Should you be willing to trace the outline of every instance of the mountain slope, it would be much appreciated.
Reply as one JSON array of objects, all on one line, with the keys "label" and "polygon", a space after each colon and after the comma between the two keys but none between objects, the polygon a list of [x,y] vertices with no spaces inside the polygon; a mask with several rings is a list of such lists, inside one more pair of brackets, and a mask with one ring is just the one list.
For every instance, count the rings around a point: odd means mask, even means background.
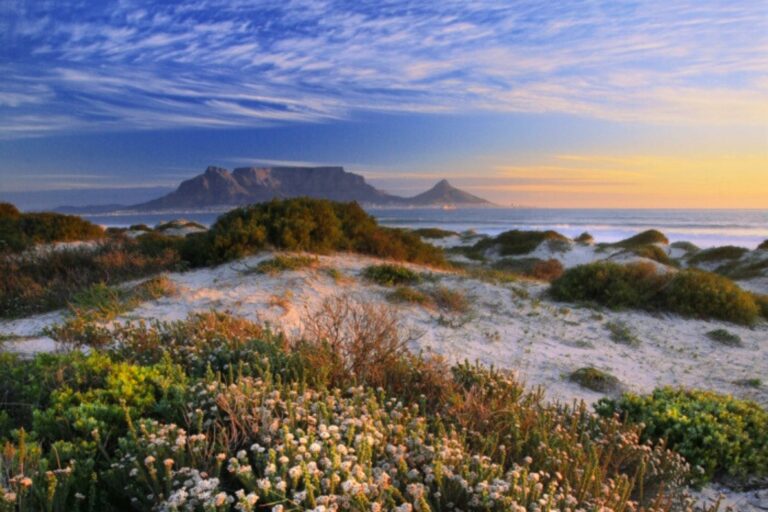
[{"label": "mountain slope", "polygon": [[418,206],[449,205],[490,205],[493,203],[452,186],[447,180],[443,179],[429,190],[406,200],[409,205]]},{"label": "mountain slope", "polygon": [[442,206],[446,205],[467,206],[493,206],[490,202],[451,186],[446,180],[440,181],[430,190],[411,198],[406,198],[385,193],[368,184],[363,176],[345,171],[342,167],[257,167],[237,168],[232,172],[219,167],[209,166],[204,173],[182,182],[176,190],[156,199],[131,206],[116,206],[115,210],[151,211],[236,206],[267,201],[276,198],[288,198],[305,196],[340,201],[356,201],[364,204],[382,206]]}]

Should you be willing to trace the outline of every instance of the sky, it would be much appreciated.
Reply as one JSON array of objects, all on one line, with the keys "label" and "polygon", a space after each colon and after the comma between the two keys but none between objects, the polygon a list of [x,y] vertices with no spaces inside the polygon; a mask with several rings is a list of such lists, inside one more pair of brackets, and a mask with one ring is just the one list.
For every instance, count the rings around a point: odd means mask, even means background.
[{"label": "sky", "polygon": [[129,0],[107,1],[0,0],[0,198],[37,208],[67,203],[130,203],[152,198],[212,165],[230,168],[257,165],[342,165],[390,193],[416,194],[442,178],[499,204],[550,207],[768,208],[768,1],[511,1],[285,0],[280,2],[224,0],[182,2]]}]

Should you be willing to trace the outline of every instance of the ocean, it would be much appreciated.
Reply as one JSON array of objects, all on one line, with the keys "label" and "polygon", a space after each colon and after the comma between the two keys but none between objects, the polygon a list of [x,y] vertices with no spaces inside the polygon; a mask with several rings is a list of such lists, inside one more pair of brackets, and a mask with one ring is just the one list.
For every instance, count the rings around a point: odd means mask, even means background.
[{"label": "ocean", "polygon": [[[372,208],[367,209],[382,225],[409,228],[435,227],[457,231],[473,230],[479,233],[494,235],[510,229],[539,230],[555,230],[572,238],[587,230],[599,242],[614,242],[648,229],[657,229],[666,234],[671,241],[689,241],[701,247],[736,245],[752,249],[768,238],[768,209],[756,210],[608,209],[473,208],[449,210],[420,208],[395,209],[387,208]],[[167,212],[160,214],[133,214],[83,215],[88,219],[100,225],[122,227],[142,223],[152,226],[164,221],[181,218],[193,220],[210,226],[222,212]]]}]

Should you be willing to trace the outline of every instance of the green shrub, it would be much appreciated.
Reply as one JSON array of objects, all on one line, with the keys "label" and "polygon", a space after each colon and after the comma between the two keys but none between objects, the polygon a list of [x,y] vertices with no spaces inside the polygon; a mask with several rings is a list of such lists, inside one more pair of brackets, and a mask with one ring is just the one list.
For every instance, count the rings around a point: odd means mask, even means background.
[{"label": "green shrub", "polygon": [[71,249],[52,251],[30,257],[16,257],[12,255],[0,255],[0,298],[0,317],[14,317],[47,311],[66,306],[77,293],[99,283],[110,285],[155,274],[167,270],[175,270],[181,267],[178,253],[171,250],[163,250],[156,254],[154,250],[148,249],[139,241],[127,239],[113,239],[94,248]]},{"label": "green shrub", "polygon": [[258,273],[276,275],[285,271],[294,271],[317,265],[318,261],[315,257],[296,255],[278,255],[273,258],[259,262],[253,270]]},{"label": "green shrub", "polygon": [[612,244],[617,247],[630,248],[654,244],[662,244],[666,245],[669,244],[669,240],[664,234],[657,230],[652,229],[640,233],[631,237]]},{"label": "green shrub", "polygon": [[[346,502],[354,509],[487,510],[535,509],[546,499],[553,509],[604,507],[629,510],[652,507],[659,512],[670,511],[688,475],[684,462],[661,444],[650,446],[638,442],[640,428],[590,414],[583,404],[574,409],[544,401],[542,390],[526,391],[510,373],[467,364],[450,367],[438,359],[427,359],[402,352],[372,350],[358,344],[380,330],[378,319],[360,330],[361,323],[374,317],[380,306],[371,304],[358,319],[338,335],[350,338],[345,357],[364,358],[354,363],[375,372],[356,382],[350,373],[338,383],[328,377],[333,360],[317,357],[332,336],[293,345],[245,320],[211,312],[174,323],[131,323],[114,325],[114,343],[90,353],[43,354],[27,360],[0,354],[0,437],[7,441],[0,455],[0,497],[16,491],[22,477],[31,479],[20,504],[18,492],[8,506],[23,510],[85,510],[170,509],[184,500],[184,507],[213,510],[232,509],[255,510],[254,505],[282,503],[286,510],[304,510]],[[65,472],[48,474],[73,460]],[[328,351],[323,357],[339,357],[339,352]]]},{"label": "green shrub", "polygon": [[481,255],[490,249],[498,249],[500,256],[510,256],[527,254],[533,251],[544,241],[557,241],[568,242],[568,238],[552,230],[544,231],[532,231],[510,230],[502,233],[495,237],[482,239],[470,248],[471,253],[477,255]]},{"label": "green shrub", "polygon": [[605,323],[605,327],[609,330],[610,334],[611,340],[616,343],[635,347],[640,345],[640,341],[635,334],[626,323],[618,321],[614,321]]},{"label": "green shrub", "polygon": [[731,346],[741,346],[742,342],[741,337],[724,329],[716,329],[706,333],[707,337],[712,340],[724,345]]},{"label": "green shrub", "polygon": [[737,260],[722,264],[715,269],[715,272],[730,278],[739,280],[744,279],[750,279],[758,277],[768,276],[768,259],[753,261],[741,261]]},{"label": "green shrub", "polygon": [[553,282],[550,291],[551,295],[557,300],[573,302],[594,302],[614,309],[629,308],[647,308],[670,279],[666,276],[658,274],[654,265],[649,263],[633,263],[625,265],[611,262],[596,262],[590,264],[578,266],[568,270],[558,279]]},{"label": "green shrub", "polygon": [[43,243],[89,240],[102,238],[105,234],[102,228],[77,216],[46,212],[40,213],[20,213],[11,205],[4,203],[4,214],[0,215],[0,252],[6,251],[19,252],[29,248],[36,244]]},{"label": "green shrub", "polygon": [[431,298],[423,292],[409,286],[399,286],[388,295],[388,301],[399,303],[409,303],[423,305],[428,305],[432,303]]},{"label": "green shrub", "polygon": [[727,278],[712,273],[689,269],[659,275],[652,264],[634,264],[622,265],[610,262],[597,262],[576,267],[565,272],[562,277],[552,283],[550,293],[557,300],[576,302],[592,302],[616,309],[629,308],[665,311],[691,317],[719,319],[742,324],[753,324],[761,312],[754,296],[744,291]]},{"label": "green shrub", "polygon": [[746,379],[741,379],[734,381],[737,386],[755,388],[760,388],[762,385],[762,380],[759,378],[748,378]]},{"label": "green shrub", "polygon": [[594,242],[594,238],[591,234],[587,232],[583,232],[573,240],[578,243],[587,245],[595,243]]},{"label": "green shrub", "polygon": [[506,271],[525,276],[550,282],[562,276],[564,268],[560,261],[556,259],[545,260],[537,258],[504,258],[495,262],[493,266],[496,269]]},{"label": "green shrub", "polygon": [[621,387],[620,381],[614,376],[608,373],[593,367],[585,367],[576,370],[569,375],[569,380],[578,384],[590,390],[602,393],[612,393],[618,391]]},{"label": "green shrub", "polygon": [[161,256],[175,257],[179,254],[184,244],[183,238],[179,237],[165,235],[161,233],[149,231],[135,238],[138,245],[138,250],[144,255],[152,257],[163,257]]},{"label": "green shrub", "polygon": [[757,249],[760,250],[768,250],[768,240],[766,240],[764,241],[758,245]]},{"label": "green shrub", "polygon": [[634,254],[640,257],[649,259],[667,265],[671,265],[672,263],[667,254],[663,249],[656,245],[648,244],[650,245],[642,245],[633,247],[629,250]]},{"label": "green shrub", "polygon": [[768,319],[768,295],[762,294],[753,293],[752,295],[759,309],[761,314],[764,319]]},{"label": "green shrub", "polygon": [[683,270],[675,274],[659,298],[660,307],[664,310],[687,316],[702,318],[714,318],[747,325],[754,323],[760,313],[759,307],[750,293],[744,291],[729,279],[715,274],[696,270]]},{"label": "green shrub", "polygon": [[730,246],[721,246],[723,247],[718,247],[706,249],[700,251],[688,259],[688,263],[691,265],[695,265],[703,263],[726,260],[739,260],[744,254],[748,252],[748,249],[742,247]]},{"label": "green shrub", "polygon": [[266,248],[323,253],[334,251],[350,251],[391,259],[437,265],[446,265],[442,250],[423,242],[419,236],[409,231],[382,227],[356,203],[342,203],[312,198],[296,198],[271,201],[233,210],[221,216],[208,232],[188,236],[182,252],[184,259],[195,265],[216,264],[256,253]]},{"label": "green shrub", "polygon": [[768,413],[757,404],[712,392],[666,388],[657,389],[650,395],[642,396],[627,394],[617,400],[602,400],[595,406],[598,413],[608,417],[618,412],[627,422],[644,425],[643,438],[652,441],[666,439],[670,447],[680,453],[692,464],[704,468],[700,480],[704,482],[719,476],[739,477],[768,475]]},{"label": "green shrub", "polygon": [[420,276],[415,272],[403,266],[391,264],[384,264],[368,266],[362,272],[363,277],[373,282],[382,286],[389,286],[408,285],[417,283],[421,281]]},{"label": "green shrub", "polygon": [[423,238],[434,239],[440,239],[449,237],[454,236],[459,236],[459,233],[449,230],[445,230],[437,228],[422,228],[413,230],[413,233]]},{"label": "green shrub", "polygon": [[150,227],[145,224],[141,223],[143,224],[137,224],[131,225],[128,229],[128,230],[133,231],[138,231],[151,232],[152,230]]}]

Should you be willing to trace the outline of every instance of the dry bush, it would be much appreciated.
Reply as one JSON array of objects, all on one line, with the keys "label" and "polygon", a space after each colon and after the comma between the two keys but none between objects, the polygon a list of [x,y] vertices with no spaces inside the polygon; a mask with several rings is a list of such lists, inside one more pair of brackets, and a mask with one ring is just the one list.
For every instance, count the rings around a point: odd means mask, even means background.
[{"label": "dry bush", "polygon": [[362,301],[350,295],[338,295],[325,299],[316,311],[307,313],[302,339],[296,342],[295,348],[303,353],[313,367],[324,368],[331,383],[336,384],[355,382],[377,386],[385,384],[387,368],[396,366],[407,353],[407,345],[419,337],[417,333],[404,327],[395,309],[389,306]]}]

